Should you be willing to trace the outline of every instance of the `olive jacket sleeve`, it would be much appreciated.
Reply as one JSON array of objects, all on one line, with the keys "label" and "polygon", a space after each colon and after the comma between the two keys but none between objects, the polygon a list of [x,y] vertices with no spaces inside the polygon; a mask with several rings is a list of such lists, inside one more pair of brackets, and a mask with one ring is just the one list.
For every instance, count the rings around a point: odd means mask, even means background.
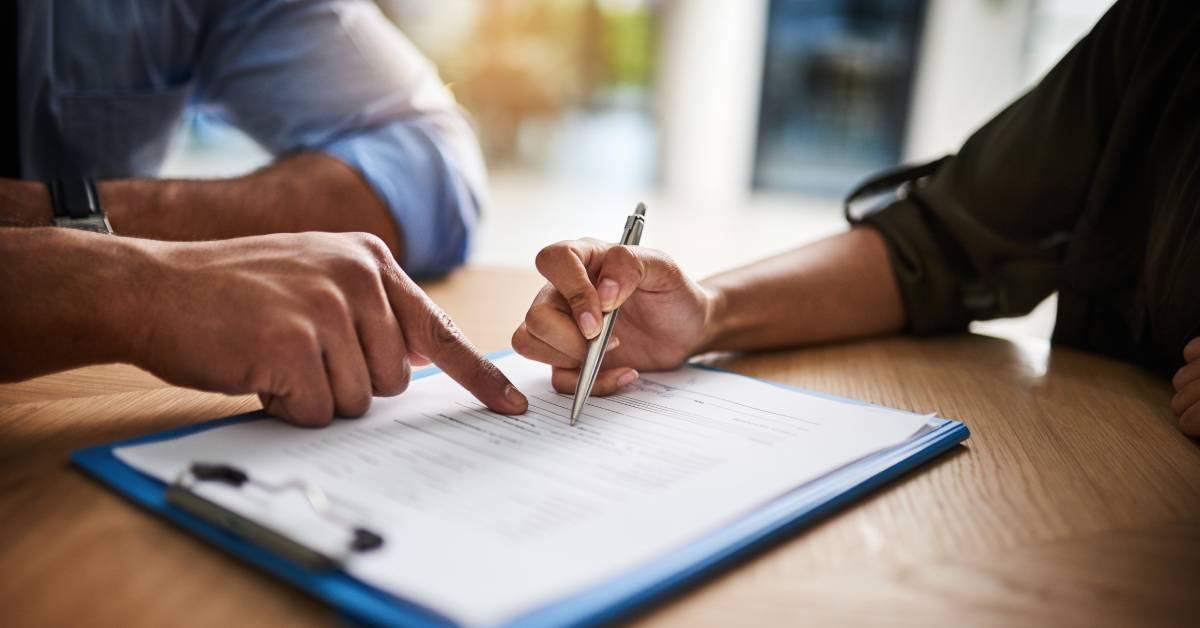
[{"label": "olive jacket sleeve", "polygon": [[1057,289],[1069,241],[1097,175],[1099,158],[1119,109],[1136,48],[1122,46],[1123,40],[1139,37],[1138,3],[1118,2],[1087,35],[1035,86],[971,135],[957,154],[944,161],[936,173],[910,185],[904,195],[862,221],[880,231],[886,241],[912,333],[923,334],[961,330],[971,321],[1024,314]]}]

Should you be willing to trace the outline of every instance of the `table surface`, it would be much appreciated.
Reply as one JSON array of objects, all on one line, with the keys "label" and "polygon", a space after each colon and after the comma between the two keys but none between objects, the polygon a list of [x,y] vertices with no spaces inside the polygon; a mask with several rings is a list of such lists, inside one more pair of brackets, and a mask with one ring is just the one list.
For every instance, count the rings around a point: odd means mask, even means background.
[{"label": "table surface", "polygon": [[[931,339],[889,338],[787,351],[709,358],[724,368],[809,389],[964,420],[974,434],[967,443],[827,519],[639,617],[641,623],[679,626],[814,623],[1119,625],[1188,624],[1200,618],[1200,447],[1178,431],[1167,406],[1171,393],[1166,381],[1128,365],[1033,340],[964,335]],[[332,623],[336,616],[317,602],[126,502],[68,465],[74,449],[256,409],[257,400],[175,389],[130,366],[111,365],[81,369],[0,387],[0,624],[295,625]],[[426,288],[485,352],[503,348],[541,281],[529,270],[468,268]]]}]

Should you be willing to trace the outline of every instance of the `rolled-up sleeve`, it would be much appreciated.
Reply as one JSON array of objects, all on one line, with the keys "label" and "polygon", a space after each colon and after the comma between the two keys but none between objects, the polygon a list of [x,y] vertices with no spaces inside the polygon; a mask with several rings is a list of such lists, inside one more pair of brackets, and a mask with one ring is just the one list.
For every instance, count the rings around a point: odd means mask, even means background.
[{"label": "rolled-up sleeve", "polygon": [[404,268],[412,276],[429,276],[443,274],[465,261],[479,215],[479,207],[473,186],[439,140],[438,132],[421,121],[395,121],[369,131],[336,140],[322,149],[361,172],[377,195],[386,203],[404,234],[405,252]]},{"label": "rolled-up sleeve", "polygon": [[[485,176],[477,141],[460,108],[429,62],[384,17],[373,3],[362,0],[300,0],[244,2],[222,8],[224,14],[205,44],[198,72],[198,104],[242,129],[274,155],[321,150],[357,169],[390,211],[405,243],[403,267],[414,276],[443,274],[465,260],[484,200]],[[212,4],[197,10],[216,10]]]},{"label": "rolled-up sleeve", "polygon": [[945,162],[937,173],[909,187],[908,193],[862,221],[883,234],[908,318],[910,332],[921,334],[961,330],[971,321],[1024,314],[1059,287],[1064,260],[1088,199],[1097,166],[1126,88],[1125,71],[1137,49],[1117,43],[1140,25],[1125,16],[1136,3],[1120,2],[1057,64],[1041,82],[973,134],[956,155]]}]

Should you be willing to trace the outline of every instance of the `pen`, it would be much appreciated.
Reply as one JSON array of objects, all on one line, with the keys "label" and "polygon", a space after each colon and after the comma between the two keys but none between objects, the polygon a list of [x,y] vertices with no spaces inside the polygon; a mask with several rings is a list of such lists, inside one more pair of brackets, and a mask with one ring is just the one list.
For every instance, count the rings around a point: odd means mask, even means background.
[{"label": "pen", "polygon": [[[574,396],[570,419],[570,425],[575,425],[592,390],[613,328],[615,324],[619,308],[615,308],[604,314],[600,333],[589,344],[587,354],[581,368]],[[646,209],[644,203],[638,203],[634,213],[628,216],[620,242],[621,245],[638,245],[643,231]]]}]

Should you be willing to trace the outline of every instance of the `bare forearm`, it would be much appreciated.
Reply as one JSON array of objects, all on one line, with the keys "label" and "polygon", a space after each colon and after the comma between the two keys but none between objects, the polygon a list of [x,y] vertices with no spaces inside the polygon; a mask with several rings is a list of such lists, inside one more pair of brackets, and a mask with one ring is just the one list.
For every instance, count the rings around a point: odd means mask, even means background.
[{"label": "bare forearm", "polygon": [[[99,183],[100,197],[115,231],[123,235],[150,239],[183,241],[212,240],[271,233],[313,231],[342,232],[357,231],[373,233],[383,239],[396,256],[402,260],[402,240],[388,210],[358,173],[335,158],[319,153],[304,153],[283,160],[264,169],[242,177],[213,180],[110,180]],[[42,183],[6,180],[0,183],[0,224],[16,226],[49,225],[52,215],[49,196]]]},{"label": "bare forearm", "polygon": [[50,228],[0,228],[0,315],[0,381],[10,381],[89,364],[129,360],[137,322],[127,318],[123,304],[139,291],[139,279],[133,270],[142,254],[135,241],[73,230]]},{"label": "bare forearm", "polygon": [[898,331],[907,322],[883,238],[871,228],[857,228],[795,250],[717,275],[700,283],[714,295],[712,336],[704,350],[739,350],[798,345],[873,335]]}]

